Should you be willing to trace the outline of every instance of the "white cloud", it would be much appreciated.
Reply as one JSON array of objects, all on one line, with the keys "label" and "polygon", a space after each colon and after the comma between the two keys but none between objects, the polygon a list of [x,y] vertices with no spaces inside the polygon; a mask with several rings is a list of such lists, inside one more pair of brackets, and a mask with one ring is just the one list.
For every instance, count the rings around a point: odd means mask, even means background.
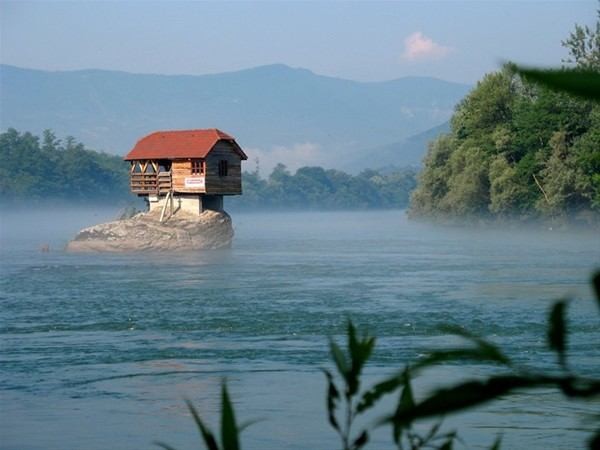
[{"label": "white cloud", "polygon": [[317,143],[306,142],[302,143],[297,143],[287,146],[275,146],[269,149],[251,148],[246,148],[245,151],[249,157],[249,161],[245,164],[244,170],[254,170],[255,159],[258,158],[260,167],[261,176],[265,177],[269,175],[274,167],[279,163],[283,163],[292,172],[301,167],[308,166],[322,165],[324,163],[320,151],[320,147]]},{"label": "white cloud", "polygon": [[409,35],[404,41],[405,46],[402,58],[409,61],[428,59],[439,59],[447,55],[452,49],[434,42],[431,38],[425,36],[422,32],[418,31]]}]

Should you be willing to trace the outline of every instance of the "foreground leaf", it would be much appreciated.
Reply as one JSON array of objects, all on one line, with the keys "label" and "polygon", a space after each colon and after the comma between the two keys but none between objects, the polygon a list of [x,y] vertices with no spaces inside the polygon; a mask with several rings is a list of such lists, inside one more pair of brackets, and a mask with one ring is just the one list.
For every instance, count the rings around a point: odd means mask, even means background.
[{"label": "foreground leaf", "polygon": [[340,374],[343,378],[347,380],[349,371],[345,355],[337,344],[332,340],[330,342],[330,351],[333,359]]},{"label": "foreground leaf", "polygon": [[501,440],[502,442],[502,436],[500,435],[498,435],[492,446],[491,448],[490,446],[490,450],[500,450]]},{"label": "foreground leaf", "polygon": [[355,450],[358,450],[367,444],[369,437],[368,433],[365,429],[354,441],[351,448]]},{"label": "foreground leaf", "polygon": [[594,275],[592,279],[592,284],[593,284],[597,302],[599,309],[600,307],[600,271],[599,271],[594,274]]},{"label": "foreground leaf", "polygon": [[596,450],[600,448],[600,428],[596,433],[589,441],[589,449],[592,450]]},{"label": "foreground leaf", "polygon": [[510,366],[510,360],[498,351],[485,348],[458,348],[456,349],[451,349],[438,351],[431,353],[423,359],[415,364],[412,368],[416,370],[437,364],[442,362],[453,361],[463,361],[468,360],[480,362],[492,362]]},{"label": "foreground leaf", "polygon": [[399,407],[395,414],[383,419],[381,423],[392,423],[404,426],[417,419],[447,414],[465,409],[488,402],[512,391],[521,388],[540,386],[551,384],[547,378],[533,378],[518,376],[498,376],[485,381],[470,381],[448,388],[438,390],[428,398],[412,407]]},{"label": "foreground leaf", "polygon": [[513,64],[512,68],[522,77],[530,81],[542,84],[551,89],[564,92],[588,99],[600,100],[600,73],[591,70],[573,69],[536,69],[519,67]]},{"label": "foreground leaf", "polygon": [[176,450],[175,448],[165,443],[159,441],[155,441],[154,444],[158,446],[163,448],[165,450]]},{"label": "foreground leaf", "polygon": [[549,320],[548,343],[551,349],[557,352],[560,365],[566,368],[566,357],[565,353],[566,345],[566,330],[565,317],[566,301],[563,300],[556,303],[552,307]]},{"label": "foreground leaf", "polygon": [[222,400],[221,423],[221,441],[223,446],[223,450],[239,450],[239,432],[237,428],[234,411],[230,401],[225,381],[222,385]]},{"label": "foreground leaf", "polygon": [[404,379],[402,375],[395,375],[395,376],[381,382],[373,386],[369,391],[365,392],[357,406],[357,412],[360,413],[371,408],[381,397],[396,390],[398,388],[404,383]]},{"label": "foreground leaf", "polygon": [[340,431],[340,428],[336,418],[335,413],[340,396],[339,392],[337,388],[334,383],[332,374],[326,369],[322,369],[327,379],[328,384],[327,395],[327,404],[328,418],[330,423],[332,427],[338,431]]},{"label": "foreground leaf", "polygon": [[[413,409],[415,405],[414,397],[410,379],[410,373],[408,368],[402,373],[402,381],[404,385],[394,417],[399,416],[404,411],[408,411]],[[393,421],[392,426],[393,439],[396,444],[400,444],[402,437],[403,430],[410,424],[410,421],[397,420],[399,421]],[[431,433],[435,434],[440,424],[436,424],[431,430]]]},{"label": "foreground leaf", "polygon": [[198,413],[192,403],[188,400],[185,401],[189,409],[200,432],[203,439],[208,450],[219,450],[219,448],[212,432],[205,426],[200,417]]},{"label": "foreground leaf", "polygon": [[348,395],[351,396],[355,395],[358,391],[360,386],[360,375],[365,364],[368,360],[371,354],[375,344],[375,338],[367,336],[365,336],[361,339],[357,338],[356,333],[356,329],[350,321],[348,324],[348,346],[351,362],[351,366],[347,376],[348,390]]}]

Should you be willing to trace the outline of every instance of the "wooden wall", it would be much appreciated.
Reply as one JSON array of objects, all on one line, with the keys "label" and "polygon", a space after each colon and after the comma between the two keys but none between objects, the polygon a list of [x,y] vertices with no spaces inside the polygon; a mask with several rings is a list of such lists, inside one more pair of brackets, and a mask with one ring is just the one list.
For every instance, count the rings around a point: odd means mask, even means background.
[{"label": "wooden wall", "polygon": [[[207,156],[206,161],[206,194],[236,195],[242,193],[241,176],[241,158],[239,154],[235,152],[232,144],[226,141],[219,141]],[[225,177],[219,177],[219,161],[226,160],[228,163],[228,175]]]},{"label": "wooden wall", "polygon": [[172,184],[174,192],[189,193],[206,193],[205,188],[191,188],[185,186],[185,178],[197,177],[201,177],[203,175],[192,175],[191,170],[191,160],[176,160],[172,162],[171,170],[172,176]]},{"label": "wooden wall", "polygon": [[[242,193],[241,179],[241,157],[234,150],[233,145],[225,141],[219,141],[206,157],[205,164],[205,188],[191,188],[185,186],[185,178],[196,177],[202,177],[202,175],[192,175],[191,170],[191,160],[174,160],[171,167],[173,188],[175,192],[188,193],[199,193],[229,195],[236,195]],[[228,164],[228,175],[224,177],[219,177],[219,161],[226,160]]]}]

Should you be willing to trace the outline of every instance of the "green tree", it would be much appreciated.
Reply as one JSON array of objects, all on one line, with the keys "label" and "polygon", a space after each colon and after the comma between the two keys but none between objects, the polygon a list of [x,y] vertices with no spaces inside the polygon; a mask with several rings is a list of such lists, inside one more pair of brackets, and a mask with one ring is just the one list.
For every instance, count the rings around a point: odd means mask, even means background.
[{"label": "green tree", "polygon": [[562,61],[564,62],[574,64],[579,68],[593,70],[600,70],[600,9],[597,10],[597,21],[594,27],[576,25],[574,30],[566,40],[562,41],[562,45],[569,50],[569,57]]}]

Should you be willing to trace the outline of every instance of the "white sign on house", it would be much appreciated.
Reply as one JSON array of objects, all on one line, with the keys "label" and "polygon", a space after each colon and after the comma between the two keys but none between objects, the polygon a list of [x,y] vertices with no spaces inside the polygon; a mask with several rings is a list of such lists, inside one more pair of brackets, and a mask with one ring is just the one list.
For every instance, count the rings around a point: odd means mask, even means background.
[{"label": "white sign on house", "polygon": [[205,178],[203,177],[186,177],[185,180],[185,187],[188,188],[204,188],[205,186]]}]

